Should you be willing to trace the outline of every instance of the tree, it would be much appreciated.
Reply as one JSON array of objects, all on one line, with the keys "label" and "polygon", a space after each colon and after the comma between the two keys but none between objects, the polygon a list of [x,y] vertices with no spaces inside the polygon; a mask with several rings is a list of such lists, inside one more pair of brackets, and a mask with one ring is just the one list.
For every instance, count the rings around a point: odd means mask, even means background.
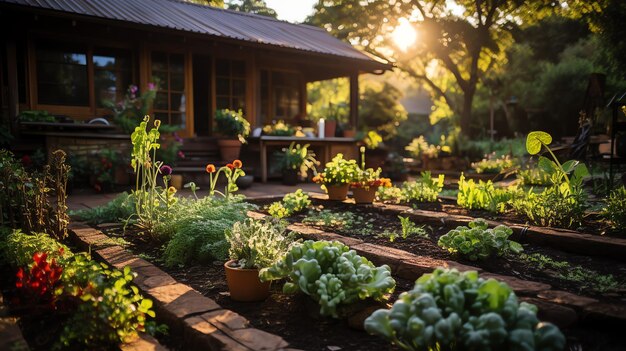
[{"label": "tree", "polygon": [[203,5],[216,7],[220,8],[224,8],[224,0],[182,0],[184,1],[197,4]]},{"label": "tree", "polygon": [[233,10],[244,12],[252,13],[269,17],[277,18],[277,14],[276,11],[268,7],[267,6],[264,0],[232,0],[228,2],[227,8]]},{"label": "tree", "polygon": [[[460,116],[460,125],[462,134],[469,134],[472,117],[472,106],[479,82],[488,72],[505,61],[504,48],[514,43],[512,33],[522,24],[530,23],[547,14],[563,11],[574,11],[573,7],[562,7],[557,1],[541,0],[532,1],[514,0],[455,0],[456,6],[450,6],[451,2],[438,0],[406,0],[400,1],[378,0],[363,1],[359,0],[322,0],[315,6],[316,12],[309,20],[312,24],[322,26],[340,38],[348,40],[375,54],[393,59],[398,67],[410,77],[424,83],[436,99],[442,98],[452,111]],[[408,21],[418,34],[418,41],[407,52],[402,52],[394,42],[391,33],[401,23],[401,19]]]}]

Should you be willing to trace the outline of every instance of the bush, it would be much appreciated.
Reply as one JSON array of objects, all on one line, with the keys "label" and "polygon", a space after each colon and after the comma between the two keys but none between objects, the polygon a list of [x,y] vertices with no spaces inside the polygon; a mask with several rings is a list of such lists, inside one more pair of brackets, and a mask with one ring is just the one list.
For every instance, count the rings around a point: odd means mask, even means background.
[{"label": "bush", "polygon": [[341,305],[349,304],[369,298],[376,300],[384,300],[386,294],[393,292],[396,284],[387,265],[376,267],[367,259],[358,255],[342,243],[325,241],[308,241],[294,245],[284,258],[271,267],[260,271],[261,281],[277,280],[287,277],[289,281],[283,286],[284,293],[294,293],[299,290],[310,296],[320,304],[320,314],[337,318],[339,314],[338,309]]},{"label": "bush", "polygon": [[483,260],[488,258],[494,255],[501,256],[509,252],[520,253],[524,249],[519,243],[507,239],[512,233],[512,229],[504,225],[500,225],[492,229],[488,229],[488,223],[483,219],[475,219],[468,224],[469,227],[464,226],[460,226],[444,235],[439,238],[438,245],[452,253],[459,254],[472,261]]},{"label": "bush", "polygon": [[4,241],[0,242],[0,256],[3,262],[14,268],[24,267],[31,263],[35,253],[40,252],[45,252],[51,258],[61,259],[71,257],[72,253],[68,247],[55,240],[45,233],[39,233],[27,234],[18,229],[11,232]]},{"label": "bush", "polygon": [[214,260],[224,261],[228,256],[229,246],[225,236],[225,231],[232,228],[235,222],[242,221],[247,218],[247,211],[254,207],[242,201],[242,197],[235,196],[228,199],[209,197],[198,200],[181,200],[173,207],[171,219],[160,224],[156,231],[165,238],[171,238],[166,247],[164,254],[165,264],[169,266],[183,265],[193,262],[210,262]]},{"label": "bush", "polygon": [[406,350],[479,350],[483,351],[498,350],[533,350],[552,351],[563,350],[566,340],[559,328],[549,323],[539,322],[536,316],[537,308],[533,305],[524,302],[519,303],[516,295],[507,284],[492,279],[484,280],[474,271],[460,273],[455,269],[438,268],[433,273],[424,275],[417,280],[413,289],[400,295],[390,310],[384,309],[377,310],[365,320],[364,327],[368,333],[379,336]]},{"label": "bush", "polygon": [[606,200],[606,206],[602,212],[603,217],[610,221],[612,229],[622,231],[626,230],[626,189],[623,185],[621,187],[612,191],[609,196]]},{"label": "bush", "polygon": [[294,240],[292,235],[288,235],[286,232],[287,223],[283,221],[278,222],[252,219],[247,219],[242,222],[236,222],[231,229],[226,231],[226,238],[230,245],[229,254],[231,259],[236,260],[239,268],[250,269],[254,268],[259,269],[270,267],[286,254]]},{"label": "bush", "polygon": [[96,224],[118,222],[122,222],[126,220],[135,213],[135,209],[134,196],[133,196],[125,192],[116,197],[105,205],[89,209],[85,209],[76,211],[71,211],[70,215],[74,216],[80,220],[84,221],[90,224]]},{"label": "bush", "polygon": [[268,213],[273,217],[278,218],[282,218],[291,216],[299,212],[306,210],[311,204],[308,194],[304,193],[301,188],[292,193],[289,193],[284,196],[282,202],[280,201],[272,203],[268,208]]}]

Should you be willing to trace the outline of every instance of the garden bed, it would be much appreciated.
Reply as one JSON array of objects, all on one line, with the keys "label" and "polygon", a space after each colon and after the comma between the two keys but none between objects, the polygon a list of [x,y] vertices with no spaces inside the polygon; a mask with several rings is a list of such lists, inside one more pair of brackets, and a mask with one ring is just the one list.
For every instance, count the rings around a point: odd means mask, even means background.
[{"label": "garden bed", "polygon": [[[626,302],[626,290],[623,286],[616,286],[626,281],[626,267],[620,262],[605,258],[573,254],[547,246],[524,243],[524,257],[530,257],[525,260],[515,256],[497,257],[481,262],[473,262],[454,256],[437,245],[437,239],[461,223],[443,223],[437,220],[421,221],[417,217],[410,218],[419,225],[424,225],[430,238],[412,236],[406,239],[398,238],[392,243],[388,237],[378,236],[382,233],[401,232],[401,227],[398,216],[401,212],[390,211],[382,206],[356,206],[350,203],[314,199],[313,204],[318,210],[322,209],[330,212],[316,212],[315,217],[305,213],[286,218],[293,223],[307,222],[306,226],[360,240],[367,243],[389,247],[417,255],[439,260],[455,261],[463,265],[475,266],[487,272],[548,284],[557,289],[617,303]],[[268,198],[252,201],[262,207],[273,200]],[[331,225],[323,224],[323,220],[342,222]],[[569,279],[558,277],[567,274],[566,270],[571,270]],[[563,266],[557,272],[553,266]],[[609,275],[613,276],[614,280],[608,279]],[[606,286],[597,286],[598,282]],[[575,266],[580,268],[572,270]]]}]

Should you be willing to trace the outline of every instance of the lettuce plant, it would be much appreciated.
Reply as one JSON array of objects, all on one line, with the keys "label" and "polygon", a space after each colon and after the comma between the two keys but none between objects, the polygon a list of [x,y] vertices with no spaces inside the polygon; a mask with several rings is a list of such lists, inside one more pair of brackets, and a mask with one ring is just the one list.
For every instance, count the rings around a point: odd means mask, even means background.
[{"label": "lettuce plant", "polygon": [[537,308],[533,305],[518,301],[517,296],[507,284],[491,279],[486,280],[479,277],[477,272],[471,271],[460,273],[455,269],[438,268],[433,273],[424,275],[417,280],[413,289],[402,294],[390,309],[379,309],[365,320],[364,327],[368,333],[379,336],[406,350],[448,350],[452,351],[469,350],[492,351],[500,350],[519,351],[533,350],[544,351],[557,351],[565,348],[565,337],[555,325],[540,322],[536,316]]},{"label": "lettuce plant", "polygon": [[320,314],[337,318],[339,314],[338,307],[370,298],[378,301],[386,299],[386,294],[393,292],[396,284],[387,265],[377,267],[367,259],[358,255],[342,243],[325,241],[309,241],[294,245],[290,251],[281,260],[271,267],[261,270],[260,275],[261,281],[267,281],[288,278],[282,289],[286,293],[293,293],[300,291],[312,297],[320,306]]},{"label": "lettuce plant", "polygon": [[459,226],[446,234],[439,238],[438,245],[452,253],[459,254],[468,259],[473,261],[486,259],[494,255],[501,256],[508,252],[519,253],[523,251],[523,247],[519,243],[507,239],[512,233],[512,229],[504,225],[500,225],[492,229],[488,229],[488,223],[483,219],[475,219],[468,224],[469,227],[463,226]]},{"label": "lettuce plant", "polygon": [[308,194],[304,193],[302,189],[298,189],[298,190],[292,193],[288,193],[283,197],[282,201],[278,201],[271,204],[268,208],[268,212],[272,217],[277,218],[282,218],[291,216],[299,212],[306,210],[311,204]]}]

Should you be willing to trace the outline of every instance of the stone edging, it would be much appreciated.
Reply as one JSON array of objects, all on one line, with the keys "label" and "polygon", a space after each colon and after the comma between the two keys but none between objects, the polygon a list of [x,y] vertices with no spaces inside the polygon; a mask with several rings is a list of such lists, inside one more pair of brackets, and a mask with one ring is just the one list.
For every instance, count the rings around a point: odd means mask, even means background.
[{"label": "stone edging", "polygon": [[182,350],[225,350],[248,351],[298,351],[288,348],[288,343],[280,337],[249,326],[249,321],[235,312],[224,309],[213,300],[184,284],[179,283],[168,274],[147,261],[132,254],[121,247],[111,243],[110,238],[99,230],[82,223],[71,223],[68,229],[71,238],[81,249],[90,250],[95,257],[119,269],[129,266],[136,275],[133,281],[144,295],[153,300],[158,320],[168,325],[170,334],[182,336]]},{"label": "stone edging", "polygon": [[[474,270],[479,272],[482,278],[493,278],[505,282],[514,290],[521,300],[536,304],[539,308],[539,317],[543,320],[552,322],[562,327],[568,327],[580,321],[607,321],[626,325],[626,305],[619,305],[601,302],[595,299],[576,295],[565,291],[555,290],[548,284],[524,280],[514,277],[495,274],[486,272],[480,268],[461,264],[455,261],[435,259],[431,257],[415,255],[406,251],[364,242],[363,240],[347,237],[334,233],[326,232],[297,223],[290,225],[288,229],[298,233],[305,237],[317,240],[339,241],[353,249],[359,254],[367,258],[377,265],[386,264],[390,266],[393,275],[410,280],[415,280],[424,274],[432,272],[437,267],[455,268],[461,271]],[[266,216],[257,212],[249,211],[248,216],[254,218],[261,218]]]},{"label": "stone edging", "polygon": [[[557,249],[579,254],[609,257],[616,260],[626,261],[626,239],[581,233],[570,230],[526,225],[505,221],[498,221],[486,220],[493,227],[502,224],[509,226],[514,231],[513,238],[518,241],[553,247]],[[459,215],[448,214],[444,212],[421,210],[401,205],[374,203],[373,207],[390,214],[407,216],[418,222],[439,225],[443,224],[452,226],[465,225],[475,219],[474,217]],[[326,195],[308,194],[312,198],[318,200],[327,200]]]}]

